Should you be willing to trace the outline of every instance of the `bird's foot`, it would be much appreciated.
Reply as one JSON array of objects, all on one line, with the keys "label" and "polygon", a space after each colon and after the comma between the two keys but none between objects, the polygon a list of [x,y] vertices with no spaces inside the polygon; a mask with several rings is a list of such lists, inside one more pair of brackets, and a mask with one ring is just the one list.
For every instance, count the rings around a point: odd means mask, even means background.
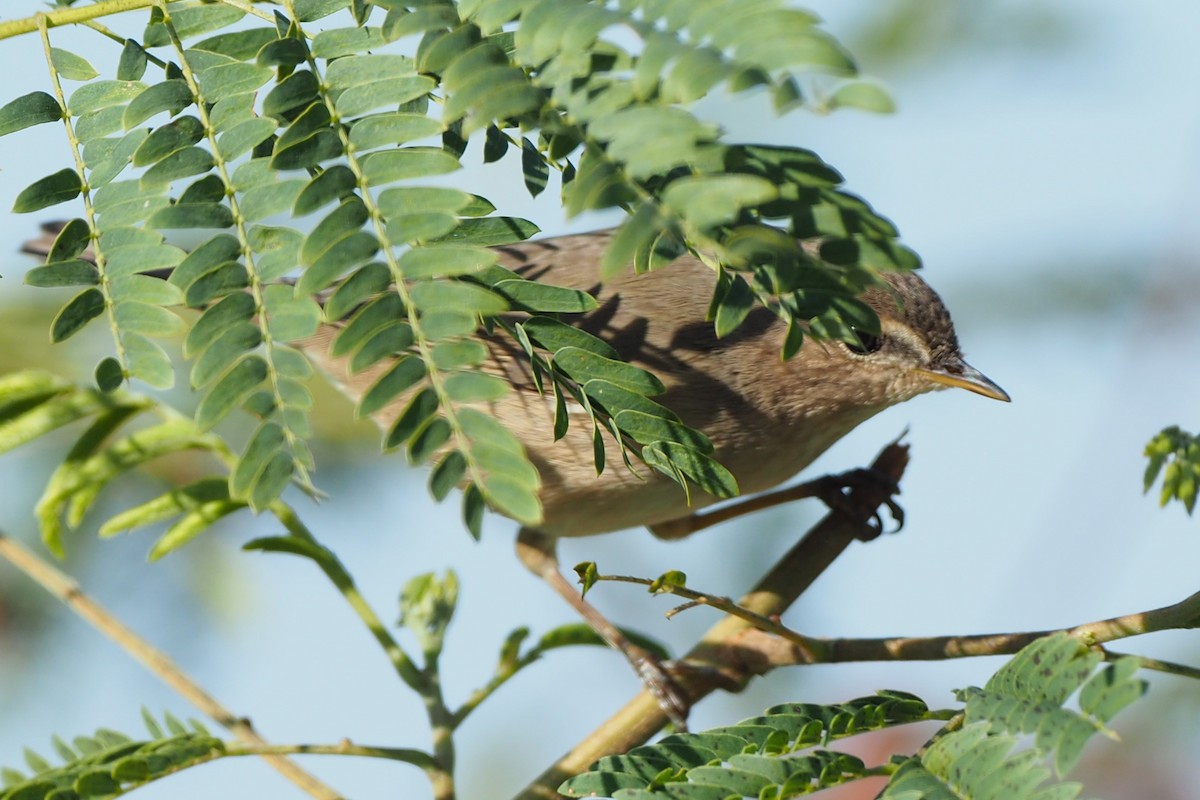
[{"label": "bird's foot", "polygon": [[[892,497],[900,491],[899,484],[890,476],[879,470],[870,467],[856,469],[816,479],[812,482],[817,496],[832,510],[853,519],[858,520],[857,509],[851,502],[847,492],[857,488],[882,489],[889,495],[883,502],[895,523],[895,528],[888,532],[895,533],[903,528],[905,517],[904,510]],[[877,508],[866,523],[864,531],[857,537],[862,541],[871,541],[885,532],[885,524]]]}]

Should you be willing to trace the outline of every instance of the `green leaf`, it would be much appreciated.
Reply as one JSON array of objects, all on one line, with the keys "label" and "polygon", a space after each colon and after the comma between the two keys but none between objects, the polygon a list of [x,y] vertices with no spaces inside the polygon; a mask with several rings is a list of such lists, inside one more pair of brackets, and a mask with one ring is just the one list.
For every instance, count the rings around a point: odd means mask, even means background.
[{"label": "green leaf", "polygon": [[17,98],[0,107],[0,136],[4,135],[37,125],[62,119],[62,109],[53,96],[41,91],[35,91]]},{"label": "green leaf", "polygon": [[[394,108],[426,95],[438,85],[428,76],[416,75],[374,81],[345,89],[337,98],[335,106],[340,116],[347,119],[357,117],[379,109]],[[440,123],[437,130],[441,130]]]},{"label": "green leaf", "polygon": [[446,497],[453,488],[459,484],[465,474],[466,466],[466,460],[460,451],[450,450],[432,470],[429,481],[430,492],[434,498],[440,502]]},{"label": "green leaf", "polygon": [[549,169],[545,161],[535,145],[527,137],[522,137],[522,167],[525,186],[531,196],[535,197],[545,190],[549,176]]},{"label": "green leaf", "polygon": [[[466,210],[472,203],[474,198],[471,194],[457,189],[441,187],[425,187],[408,186],[399,188],[388,189],[379,194],[378,205],[385,217],[390,218],[425,212],[443,212],[449,214],[460,214],[467,216]],[[493,208],[481,213],[492,213]]]},{"label": "green leaf", "polygon": [[582,313],[597,308],[597,302],[593,296],[584,291],[563,288],[521,279],[501,280],[490,288],[507,298],[515,308],[532,312],[553,313]]},{"label": "green leaf", "polygon": [[215,162],[211,153],[201,147],[186,147],[170,154],[148,169],[141,177],[139,183],[143,188],[150,189],[163,187],[175,180],[207,172],[213,168]]},{"label": "green leaf", "polygon": [[148,556],[149,560],[153,562],[180,548],[211,527],[214,523],[231,514],[246,507],[245,503],[233,500],[215,500],[198,506],[187,512],[156,541]]},{"label": "green leaf", "polygon": [[311,297],[297,293],[290,285],[269,285],[263,291],[264,302],[267,313],[268,330],[273,338],[280,341],[294,341],[314,335],[320,322],[320,308]]},{"label": "green leaf", "polygon": [[235,365],[218,381],[201,401],[196,412],[196,424],[202,430],[208,430],[242,403],[268,377],[269,371],[267,363],[258,355],[251,355],[244,358]]},{"label": "green leaf", "polygon": [[403,393],[425,378],[425,364],[416,356],[403,356],[364,393],[355,411],[357,417],[368,417],[382,410]]},{"label": "green leaf", "polygon": [[36,181],[18,194],[13,206],[13,211],[17,213],[26,213],[43,209],[73,199],[81,194],[83,185],[79,175],[74,169],[66,168]]},{"label": "green leaf", "polygon": [[367,300],[384,291],[391,285],[391,273],[387,266],[379,262],[371,262],[355,271],[351,276],[340,283],[324,305],[325,314],[327,319],[336,321],[344,318]]},{"label": "green leaf", "polygon": [[577,348],[608,359],[620,360],[620,354],[604,341],[580,329],[549,317],[535,316],[524,322],[521,326],[528,336],[540,346],[552,352],[557,352],[565,348]]},{"label": "green leaf", "polygon": [[145,90],[145,85],[139,82],[133,81],[99,80],[90,82],[78,88],[72,95],[68,103],[69,110],[75,116],[81,116],[86,113],[114,106],[123,105],[130,102]]},{"label": "green leaf", "polygon": [[479,247],[465,246],[429,246],[410,249],[398,259],[398,266],[404,277],[410,280],[467,275],[478,272],[495,263],[497,259],[497,253]]},{"label": "green leaf", "polygon": [[390,449],[397,447],[409,441],[427,422],[438,411],[439,403],[437,393],[430,387],[426,387],[414,395],[389,429],[385,438],[384,447]]},{"label": "green leaf", "polygon": [[112,357],[106,357],[99,362],[95,370],[94,376],[97,386],[102,392],[109,393],[115,391],[123,383],[127,376],[124,369],[119,361]]},{"label": "green leaf", "polygon": [[292,207],[293,213],[298,216],[307,215],[335,201],[345,201],[350,202],[357,189],[357,179],[351,170],[343,165],[335,165],[325,170],[305,186],[296,197]]},{"label": "green leaf", "polygon": [[441,149],[425,147],[407,147],[402,149],[378,151],[365,155],[362,160],[363,175],[368,185],[375,187],[398,181],[444,174],[458,170],[461,166],[455,157]]},{"label": "green leaf", "polygon": [[58,262],[35,268],[26,273],[24,281],[27,285],[39,287],[82,286],[96,285],[99,281],[99,275],[95,266],[90,262],[79,260],[71,260]]},{"label": "green leaf", "polygon": [[363,52],[380,49],[385,43],[379,28],[359,27],[326,30],[316,34],[311,47],[312,55],[317,58],[331,59]]},{"label": "green leaf", "polygon": [[198,77],[201,94],[207,102],[214,103],[222,99],[254,91],[272,79],[274,71],[268,67],[253,64],[237,62],[214,65],[200,71]]},{"label": "green leaf", "polygon": [[99,75],[95,67],[90,65],[87,60],[67,50],[53,46],[50,50],[50,62],[54,67],[55,71],[68,80],[91,80]]},{"label": "green leaf", "polygon": [[56,342],[64,341],[79,332],[88,322],[104,313],[106,302],[102,293],[97,288],[89,288],[78,294],[59,311],[51,325],[51,341]]},{"label": "green leaf", "polygon": [[718,338],[723,338],[737,329],[747,317],[754,306],[755,296],[749,285],[741,275],[733,274],[729,281],[728,288],[720,297],[716,312],[714,323],[715,332]]},{"label": "green leaf", "polygon": [[[155,84],[140,91],[126,106],[122,119],[123,127],[128,131],[150,118],[165,111],[173,116],[195,103],[190,88],[184,79],[176,78]],[[77,109],[73,108],[74,113],[80,113]]]},{"label": "green leaf", "polygon": [[62,226],[54,241],[46,260],[47,264],[71,260],[80,256],[91,242],[91,229],[85,220],[78,218],[74,218]]},{"label": "green leaf", "polygon": [[[652,374],[618,359],[609,358],[576,346],[565,346],[556,352],[553,359],[555,366],[580,383],[595,379],[603,380],[642,395],[650,396],[663,393],[665,389],[661,382]],[[529,326],[526,322],[525,328],[529,333]]]},{"label": "green leaf", "polygon": [[772,182],[756,176],[740,174],[687,176],[673,181],[663,194],[663,203],[675,209],[697,227],[706,230],[718,225],[734,221],[742,209],[771,201],[778,196],[778,191]]},{"label": "green leaf", "polygon": [[254,117],[238,124],[221,134],[218,140],[218,151],[221,157],[226,160],[233,160],[249,152],[255,147],[268,139],[276,130],[276,122],[272,119],[264,117]]},{"label": "green leaf", "polygon": [[[122,343],[126,352],[129,376],[143,381],[154,388],[169,389],[174,385],[174,372],[171,359],[160,346],[138,333],[127,332],[122,335]],[[158,309],[165,314],[171,313]]]},{"label": "green leaf", "polygon": [[116,304],[114,311],[114,319],[121,330],[157,337],[167,337],[183,333],[184,328],[183,321],[166,309],[159,306],[137,301],[127,301]]},{"label": "green leaf", "polygon": [[360,118],[353,123],[350,132],[350,142],[360,152],[383,146],[396,145],[435,136],[442,132],[444,126],[435,119],[422,114],[392,112]]},{"label": "green leaf", "polygon": [[508,382],[497,376],[478,372],[463,372],[453,374],[446,378],[444,386],[447,397],[454,402],[463,404],[496,401],[506,396],[511,388]]},{"label": "green leaf", "polygon": [[882,114],[894,113],[895,109],[894,101],[883,88],[875,84],[861,81],[853,81],[842,85],[828,98],[827,103],[830,108],[849,107]]},{"label": "green leaf", "polygon": [[446,371],[460,368],[477,366],[486,358],[488,351],[486,345],[475,339],[453,340],[439,341],[432,349],[430,359],[438,370]]},{"label": "green leaf", "polygon": [[524,241],[539,232],[540,228],[528,220],[510,217],[486,217],[482,218],[461,220],[456,228],[437,241],[449,243],[466,243],[484,246],[496,246],[512,244]]},{"label": "green leaf", "polygon": [[414,284],[411,290],[412,303],[422,312],[431,312],[441,310],[449,310],[486,316],[499,314],[507,310],[508,305],[504,298],[484,288],[456,280],[444,280],[422,281]]},{"label": "green leaf", "polygon": [[374,333],[352,356],[349,366],[350,373],[357,373],[375,364],[384,358],[397,355],[408,349],[414,341],[411,326],[404,322],[398,321],[387,325]]},{"label": "green leaf", "polygon": [[236,323],[225,329],[203,350],[193,364],[190,376],[190,383],[193,388],[202,388],[225,371],[233,363],[244,354],[252,350],[262,343],[262,333],[259,327],[247,321]]},{"label": "green leaf", "polygon": [[646,463],[658,469],[669,477],[673,476],[676,469],[707,493],[722,499],[735,497],[740,493],[736,480],[730,472],[712,458],[686,445],[668,441],[659,441],[643,448],[642,455]]}]

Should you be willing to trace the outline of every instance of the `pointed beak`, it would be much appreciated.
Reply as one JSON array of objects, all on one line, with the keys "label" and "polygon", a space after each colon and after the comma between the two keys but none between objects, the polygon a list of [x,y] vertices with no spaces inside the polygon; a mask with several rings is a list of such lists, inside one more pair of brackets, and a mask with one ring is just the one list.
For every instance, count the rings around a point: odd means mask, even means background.
[{"label": "pointed beak", "polygon": [[964,389],[987,397],[1005,402],[1010,402],[1011,398],[1001,387],[974,368],[964,362],[959,362],[958,367],[954,372],[943,370],[919,368],[915,371],[929,380],[942,385]]}]

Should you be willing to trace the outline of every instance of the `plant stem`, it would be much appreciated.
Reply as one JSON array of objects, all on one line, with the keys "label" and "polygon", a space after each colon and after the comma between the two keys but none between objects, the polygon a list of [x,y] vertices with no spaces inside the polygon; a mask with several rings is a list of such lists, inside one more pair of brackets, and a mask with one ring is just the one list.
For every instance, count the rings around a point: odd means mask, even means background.
[{"label": "plant stem", "polygon": [[[8,561],[138,661],[201,712],[231,732],[248,746],[264,748],[272,747],[253,728],[249,721],[230,712],[177,666],[167,655],[144,640],[86,594],[74,580],[15,540],[0,532],[0,556]],[[341,795],[314,776],[283,756],[264,751],[263,759],[307,794],[319,800],[341,800]]]}]

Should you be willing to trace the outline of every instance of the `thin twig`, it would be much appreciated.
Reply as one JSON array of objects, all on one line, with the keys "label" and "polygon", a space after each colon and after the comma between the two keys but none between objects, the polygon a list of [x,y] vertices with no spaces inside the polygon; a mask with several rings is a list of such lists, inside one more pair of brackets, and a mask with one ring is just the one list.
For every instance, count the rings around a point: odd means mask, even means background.
[{"label": "thin twig", "polygon": [[[8,561],[138,661],[202,713],[215,721],[250,746],[265,748],[272,746],[255,731],[249,721],[230,712],[178,667],[167,655],[144,640],[86,594],[73,579],[6,534],[0,531],[0,556]],[[339,793],[285,757],[272,754],[264,754],[263,759],[307,794],[320,800],[342,800]]]},{"label": "thin twig", "polygon": [[[802,636],[799,642],[788,641],[775,635],[777,631],[746,630],[737,639],[726,642],[725,646],[737,652],[737,657],[754,663],[752,671],[766,671],[777,667],[804,664],[879,661],[908,661],[939,660],[1015,653],[1036,639],[1058,632],[1065,632],[1092,646],[1157,631],[1200,627],[1200,591],[1177,603],[1157,609],[1114,617],[1061,629],[969,635],[840,639],[822,639]],[[1147,668],[1200,678],[1200,669],[1145,658]]]}]

